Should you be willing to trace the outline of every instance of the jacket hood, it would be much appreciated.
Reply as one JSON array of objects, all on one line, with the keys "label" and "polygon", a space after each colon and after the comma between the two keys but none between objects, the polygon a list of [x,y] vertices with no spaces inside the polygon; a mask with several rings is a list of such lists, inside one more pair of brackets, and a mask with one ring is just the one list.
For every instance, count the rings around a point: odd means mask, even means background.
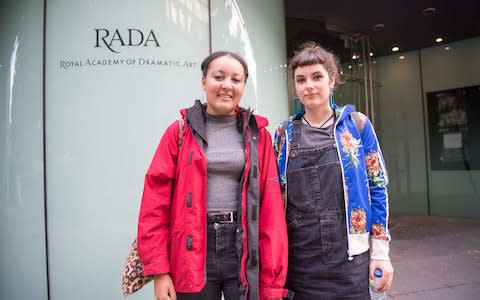
[{"label": "jacket hood", "polygon": [[268,126],[269,123],[267,118],[264,117],[259,115],[254,115],[257,123],[258,128],[261,129]]},{"label": "jacket hood", "polygon": [[[259,115],[254,115],[254,110],[253,110],[249,108],[237,107],[236,110],[237,117],[244,116],[246,116],[248,121],[253,115],[255,118],[256,122],[259,129],[261,129],[268,126],[269,123],[267,118],[264,117]],[[199,100],[195,100],[195,102],[193,106],[189,108],[182,108],[180,111],[181,116],[185,121],[187,117],[187,110],[201,112],[201,114],[205,114],[207,105],[206,103],[201,103],[201,101]]]}]

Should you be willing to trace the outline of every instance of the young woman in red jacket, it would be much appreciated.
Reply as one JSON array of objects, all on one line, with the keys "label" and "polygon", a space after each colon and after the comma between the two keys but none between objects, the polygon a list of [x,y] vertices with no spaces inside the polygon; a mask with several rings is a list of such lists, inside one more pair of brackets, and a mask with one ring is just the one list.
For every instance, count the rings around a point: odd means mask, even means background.
[{"label": "young woman in red jacket", "polygon": [[241,57],[231,52],[215,52],[202,62],[202,85],[207,101],[203,105],[198,99],[192,107],[181,110],[182,121],[175,121],[168,128],[162,138],[146,175],[138,227],[138,248],[144,267],[144,275],[155,275],[154,290],[156,299],[221,299],[222,293],[225,299],[280,299],[287,296],[287,291],[283,288],[286,276],[288,255],[287,234],[283,205],[270,135],[266,129],[267,119],[253,114],[251,110],[238,107],[248,75],[247,65]]}]

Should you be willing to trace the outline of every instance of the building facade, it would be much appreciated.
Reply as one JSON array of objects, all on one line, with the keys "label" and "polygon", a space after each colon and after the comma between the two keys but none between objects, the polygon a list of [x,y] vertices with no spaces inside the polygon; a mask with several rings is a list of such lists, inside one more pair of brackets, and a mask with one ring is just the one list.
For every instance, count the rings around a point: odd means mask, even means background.
[{"label": "building facade", "polygon": [[[200,63],[212,51],[227,50],[240,54],[248,63],[250,74],[241,104],[255,109],[270,120],[270,130],[289,115],[291,104],[287,89],[285,22],[283,0],[140,0],[136,1],[92,0],[6,0],[0,6],[0,242],[0,299],[121,299],[121,272],[132,241],[135,236],[144,176],[163,130],[179,116],[178,109],[192,105],[194,99],[202,99]],[[433,170],[430,162],[427,93],[480,84],[480,37],[450,44],[448,52],[441,46],[404,53],[402,61],[395,55],[377,58],[374,69],[376,127],[390,174],[390,213],[480,218],[480,172],[476,170]],[[153,291],[149,287],[130,297],[134,299],[151,299]],[[348,103],[348,96],[338,97],[342,103]]]}]

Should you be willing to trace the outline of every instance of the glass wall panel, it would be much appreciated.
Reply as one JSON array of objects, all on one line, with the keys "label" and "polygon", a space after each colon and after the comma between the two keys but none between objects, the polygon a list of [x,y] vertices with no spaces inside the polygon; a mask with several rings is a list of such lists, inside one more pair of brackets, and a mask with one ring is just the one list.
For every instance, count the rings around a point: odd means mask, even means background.
[{"label": "glass wall panel", "polygon": [[223,50],[233,51],[244,57],[248,65],[250,74],[241,104],[242,106],[255,108],[258,113],[267,117],[270,122],[270,129],[274,128],[288,116],[288,101],[286,73],[286,55],[285,22],[283,7],[283,1],[273,0],[256,1],[252,0],[243,1],[229,0],[211,0],[211,19],[212,51]]},{"label": "glass wall panel", "polygon": [[43,113],[42,95],[43,91],[43,16],[44,6],[43,1],[8,0],[1,2],[0,9],[0,166],[0,299],[5,300],[30,299],[47,299],[47,285],[44,206]]},{"label": "glass wall panel", "polygon": [[[136,235],[137,220],[143,186],[144,175],[163,132],[169,124],[180,116],[178,111],[181,107],[193,105],[193,99],[202,97],[200,63],[209,51],[208,0],[143,0],[139,1],[117,0],[50,0],[47,5],[46,44],[46,136],[48,222],[51,299],[121,299],[121,275],[130,244]],[[131,299],[152,299],[152,285],[135,295]]]},{"label": "glass wall panel", "polygon": [[[446,45],[421,49],[421,61],[423,88],[425,95],[425,103],[427,103],[426,93],[479,85],[480,71],[480,36]],[[480,170],[436,170],[430,165],[429,177],[430,183],[430,209],[432,215],[480,218]],[[466,128],[471,136],[478,136],[480,129],[478,125],[478,111],[468,111]],[[455,146],[451,149],[464,151],[475,149],[471,154],[472,158],[477,161],[480,155],[479,151],[472,147],[476,142],[471,142],[469,147],[464,144],[469,143],[467,135],[460,135],[460,147]],[[429,132],[429,136],[443,134],[440,130],[435,133]],[[450,147],[444,139],[441,144],[445,148]],[[426,110],[425,118],[428,123],[428,110]],[[435,152],[428,148],[429,156]],[[475,99],[472,101],[480,101],[480,99]],[[430,147],[429,142],[426,146]]]},{"label": "glass wall panel", "polygon": [[377,95],[378,102],[377,134],[382,143],[382,150],[385,158],[390,180],[389,187],[390,213],[395,214],[405,214],[428,215],[428,194],[427,169],[425,147],[425,135],[424,131],[421,89],[421,74],[418,51],[401,53],[404,58],[400,59],[401,54],[376,58],[376,79],[380,84]]}]

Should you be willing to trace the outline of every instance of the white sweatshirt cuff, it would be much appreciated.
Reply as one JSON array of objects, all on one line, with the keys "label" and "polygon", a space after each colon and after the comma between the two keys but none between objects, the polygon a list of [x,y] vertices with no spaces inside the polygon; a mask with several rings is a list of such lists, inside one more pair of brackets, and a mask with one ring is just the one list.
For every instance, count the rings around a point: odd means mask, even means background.
[{"label": "white sweatshirt cuff", "polygon": [[389,255],[389,241],[385,240],[381,240],[373,238],[371,238],[371,255],[370,255],[372,260],[379,260],[388,261],[390,260]]}]

